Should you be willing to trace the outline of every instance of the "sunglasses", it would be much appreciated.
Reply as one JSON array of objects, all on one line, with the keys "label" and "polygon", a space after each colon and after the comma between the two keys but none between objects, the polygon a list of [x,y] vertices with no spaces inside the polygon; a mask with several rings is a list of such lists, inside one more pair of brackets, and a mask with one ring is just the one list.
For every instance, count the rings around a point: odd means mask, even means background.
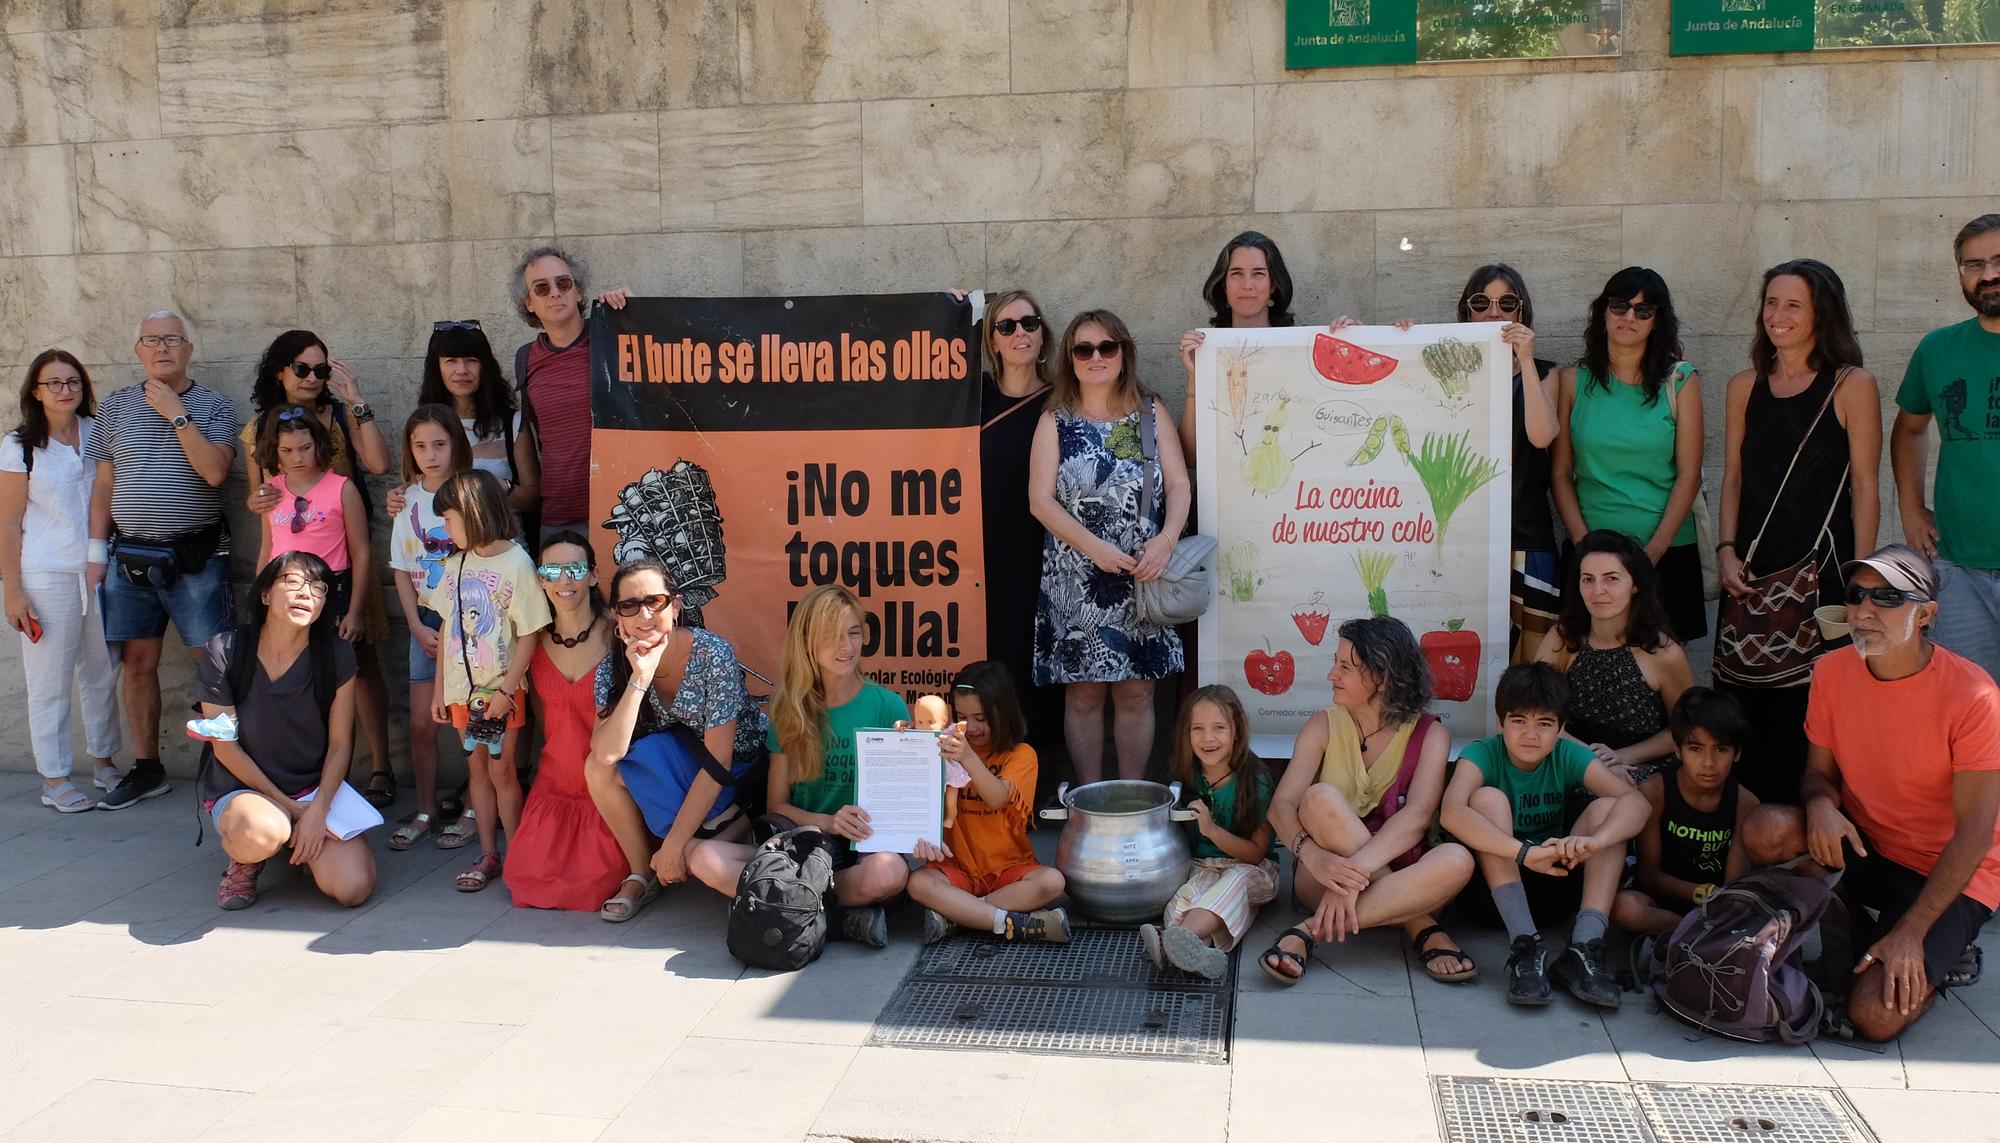
[{"label": "sunglasses", "polygon": [[994,322],[994,328],[1001,336],[1012,336],[1017,329],[1031,333],[1040,331],[1043,327],[1043,319],[1037,315],[1029,314],[1018,319],[1012,318],[999,319]]},{"label": "sunglasses", "polygon": [[532,283],[530,289],[535,296],[545,298],[555,294],[565,294],[577,288],[573,277],[566,275],[555,277],[552,284],[549,280],[538,280]]},{"label": "sunglasses", "polygon": [[590,574],[589,563],[580,561],[560,564],[542,564],[537,567],[537,573],[544,582],[555,583],[565,578],[581,582]]},{"label": "sunglasses", "polygon": [[329,592],[329,585],[323,581],[298,574],[289,574],[278,579],[277,585],[290,591],[308,591],[314,598],[325,599]]},{"label": "sunglasses", "polygon": [[1845,599],[1850,606],[1860,604],[1865,598],[1878,608],[1887,609],[1899,608],[1906,602],[1928,602],[1932,597],[1921,592],[1907,591],[1890,587],[1865,588],[1857,584],[1850,583],[1846,586]]},{"label": "sunglasses", "polygon": [[459,330],[478,331],[482,329],[480,322],[474,319],[451,320],[437,321],[433,323],[433,332],[447,332]]},{"label": "sunglasses", "polygon": [[328,380],[332,374],[332,368],[330,364],[310,365],[300,361],[294,361],[289,364],[288,368],[295,378],[303,380],[309,376],[313,376],[323,381]]},{"label": "sunglasses", "polygon": [[1629,313],[1643,321],[1653,319],[1659,311],[1659,306],[1653,303],[1633,303],[1623,299],[1615,299],[1607,302],[1607,308],[1613,315],[1624,316]]},{"label": "sunglasses", "polygon": [[1491,308],[1497,308],[1500,313],[1512,315],[1521,309],[1521,300],[1518,295],[1511,293],[1504,294],[1498,298],[1493,298],[1482,293],[1473,295],[1465,301],[1470,312],[1484,314]]},{"label": "sunglasses", "polygon": [[627,618],[637,616],[642,610],[649,615],[661,613],[680,597],[675,593],[663,593],[618,600],[612,607],[618,616]]},{"label": "sunglasses", "polygon": [[1069,352],[1075,360],[1084,361],[1100,355],[1108,360],[1121,354],[1121,344],[1115,340],[1105,340],[1097,343],[1079,342],[1072,345]]},{"label": "sunglasses", "polygon": [[309,518],[310,502],[306,496],[296,496],[293,508],[293,514],[290,524],[290,531],[295,535],[300,533],[307,527],[310,522]]},{"label": "sunglasses", "polygon": [[280,423],[287,423],[302,420],[311,415],[303,406],[294,406],[279,412],[278,419]]}]

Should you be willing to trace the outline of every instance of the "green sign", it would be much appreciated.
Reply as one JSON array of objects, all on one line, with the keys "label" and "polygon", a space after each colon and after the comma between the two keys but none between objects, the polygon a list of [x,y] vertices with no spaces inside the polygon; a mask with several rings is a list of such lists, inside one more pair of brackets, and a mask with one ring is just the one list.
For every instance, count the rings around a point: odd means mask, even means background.
[{"label": "green sign", "polygon": [[1622,30],[1622,0],[1286,0],[1286,66],[1293,69],[1442,61],[1613,55],[1619,53]]},{"label": "green sign", "polygon": [[2000,0],[1676,0],[1672,0],[1671,52],[1677,55],[2000,42]]}]

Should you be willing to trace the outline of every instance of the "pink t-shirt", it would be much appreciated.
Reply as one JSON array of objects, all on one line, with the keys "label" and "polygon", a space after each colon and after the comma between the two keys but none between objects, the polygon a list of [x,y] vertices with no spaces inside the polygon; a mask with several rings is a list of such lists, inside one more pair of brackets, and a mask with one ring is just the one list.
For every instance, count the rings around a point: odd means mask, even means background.
[{"label": "pink t-shirt", "polygon": [[[343,493],[349,482],[346,477],[328,471],[318,482],[300,505],[298,496],[291,491],[282,475],[274,477],[271,482],[281,494],[280,505],[268,515],[272,557],[295,551],[303,551],[321,557],[335,573],[348,570],[351,564],[346,535]],[[295,530],[294,522],[301,517],[305,522]]]}]

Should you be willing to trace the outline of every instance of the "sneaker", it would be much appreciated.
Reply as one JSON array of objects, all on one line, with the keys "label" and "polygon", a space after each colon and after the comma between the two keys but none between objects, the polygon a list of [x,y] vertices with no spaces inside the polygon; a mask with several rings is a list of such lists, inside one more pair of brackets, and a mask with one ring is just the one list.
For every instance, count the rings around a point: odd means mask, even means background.
[{"label": "sneaker", "polygon": [[257,882],[263,863],[247,864],[232,860],[219,884],[217,892],[218,906],[224,910],[233,911],[247,908],[255,902],[257,895]]},{"label": "sneaker", "polygon": [[198,740],[212,742],[232,742],[237,740],[238,722],[228,710],[215,715],[188,721],[186,725],[186,732],[189,737]]},{"label": "sneaker", "polygon": [[162,768],[157,766],[143,767],[135,764],[103,799],[97,803],[97,808],[104,810],[121,810],[144,800],[170,793],[171,785]]},{"label": "sneaker", "polygon": [[855,907],[842,910],[840,921],[840,933],[844,939],[879,949],[887,947],[888,937],[885,909],[879,907]]},{"label": "sneaker", "polygon": [[1600,1008],[1617,1009],[1622,1001],[1622,992],[1611,974],[1604,967],[1604,940],[1599,938],[1581,943],[1573,942],[1569,944],[1553,965],[1553,974],[1577,999]]},{"label": "sneaker", "polygon": [[1038,910],[1031,912],[1008,912],[1004,938],[1010,941],[1019,940],[1043,941],[1053,943],[1067,943],[1071,937],[1071,931],[1066,912],[1059,908]]},{"label": "sneaker", "polygon": [[928,945],[938,943],[956,931],[958,926],[933,909],[925,908],[924,913],[924,927],[923,944]]},{"label": "sneaker", "polygon": [[1553,993],[1548,979],[1547,952],[1538,934],[1526,934],[1516,938],[1511,945],[1506,967],[1508,980],[1507,999],[1510,1004],[1538,1007],[1549,1004]]}]

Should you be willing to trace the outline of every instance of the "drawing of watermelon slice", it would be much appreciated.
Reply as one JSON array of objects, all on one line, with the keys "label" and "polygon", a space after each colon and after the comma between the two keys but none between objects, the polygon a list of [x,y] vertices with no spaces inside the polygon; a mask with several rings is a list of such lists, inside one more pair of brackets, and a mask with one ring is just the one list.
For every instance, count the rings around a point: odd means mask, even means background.
[{"label": "drawing of watermelon slice", "polygon": [[1398,360],[1327,334],[1317,334],[1313,346],[1313,363],[1318,373],[1327,380],[1341,384],[1358,386],[1375,384],[1393,373],[1399,364]]}]

